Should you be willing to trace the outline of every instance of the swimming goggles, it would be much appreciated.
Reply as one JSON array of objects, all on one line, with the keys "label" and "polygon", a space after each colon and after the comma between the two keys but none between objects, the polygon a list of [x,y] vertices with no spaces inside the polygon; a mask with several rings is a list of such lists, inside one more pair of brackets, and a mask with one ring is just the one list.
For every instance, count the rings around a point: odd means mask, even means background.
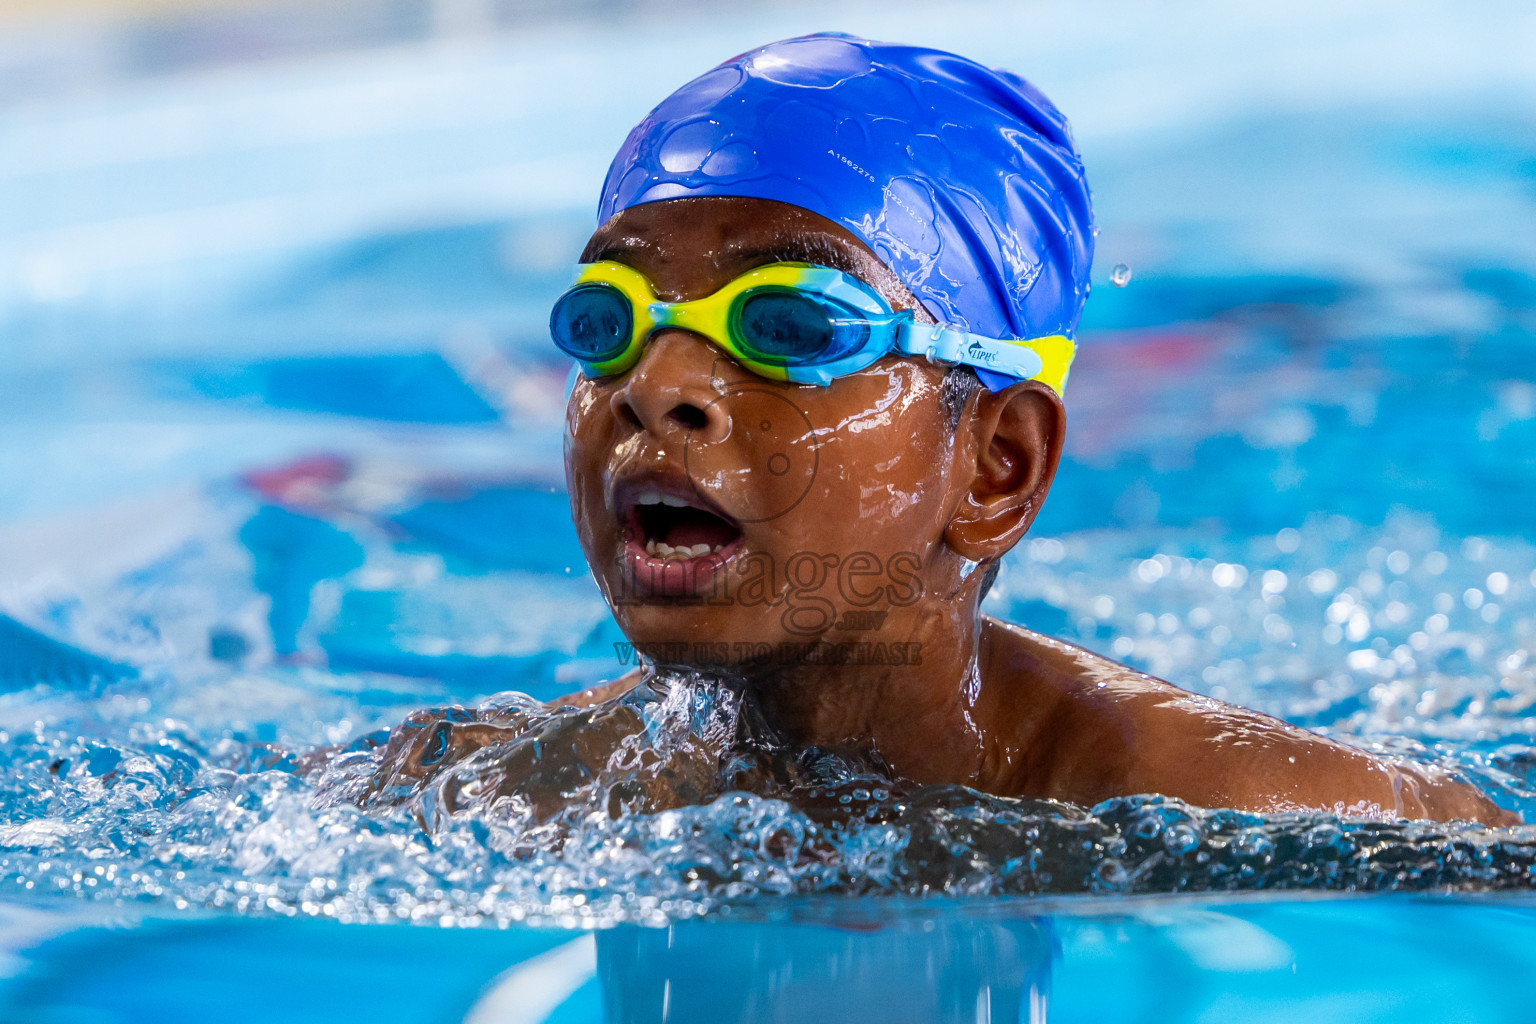
[{"label": "swimming goggles", "polygon": [[1023,340],[985,338],[950,326],[914,323],[912,311],[895,312],[884,298],[857,277],[834,269],[797,262],[770,263],[741,275],[710,296],[686,302],[660,302],[650,282],[636,269],[610,260],[580,266],[576,283],[554,303],[550,324],[553,340],[560,349],[575,358],[588,378],[624,374],[638,362],[650,334],[668,326],[702,334],[752,372],[769,379],[820,385],[867,367],[890,352],[923,357],[942,365],[964,364],[1022,380],[1040,380],[1061,394],[1074,352],[1074,342],[1063,334]]}]

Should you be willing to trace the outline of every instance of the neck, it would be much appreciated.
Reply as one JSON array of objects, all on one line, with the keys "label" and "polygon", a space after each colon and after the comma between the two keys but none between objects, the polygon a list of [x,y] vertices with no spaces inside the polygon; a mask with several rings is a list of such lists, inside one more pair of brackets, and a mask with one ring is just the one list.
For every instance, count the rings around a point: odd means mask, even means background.
[{"label": "neck", "polygon": [[[990,763],[993,703],[982,682],[982,620],[978,612],[979,573],[953,597],[922,601],[887,620],[876,634],[827,637],[829,643],[876,656],[879,643],[891,664],[809,663],[761,667],[747,673],[746,686],[759,705],[766,722],[794,745],[839,748],[873,746],[900,775],[917,782],[960,783],[988,789],[995,768]],[[854,643],[872,645],[859,650]]]}]

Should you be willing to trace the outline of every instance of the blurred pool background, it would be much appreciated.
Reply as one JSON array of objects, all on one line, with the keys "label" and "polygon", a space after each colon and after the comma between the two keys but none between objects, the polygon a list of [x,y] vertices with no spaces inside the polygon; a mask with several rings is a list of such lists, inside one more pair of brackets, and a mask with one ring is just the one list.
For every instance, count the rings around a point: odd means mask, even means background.
[{"label": "blurred pool background", "polygon": [[[618,1019],[770,1019],[834,992],[901,991],[893,979],[969,959],[980,972],[927,987],[938,1020],[1019,1017],[1050,990],[1051,1017],[1411,1020],[1518,1018],[1531,905],[1384,898],[1270,903],[1096,898],[877,911],[813,906],[749,925],[707,919],[591,940],[525,928],[467,934],[284,921],[335,913],[285,889],[318,839],[301,801],[259,806],[238,826],[175,818],[190,795],[282,773],[260,751],[342,741],[418,708],[515,688],[546,698],[614,672],[614,631],[569,530],[559,461],[564,366],[545,340],[544,316],[588,232],[608,156],[653,102],[715,61],[769,40],[826,28],[938,46],[1024,73],[1068,113],[1088,167],[1102,233],[1070,398],[1068,458],[1034,536],[1008,562],[990,609],[1206,691],[1366,745],[1458,767],[1529,818],[1536,806],[1531,639],[1536,632],[1536,377],[1536,10],[1517,2],[1069,3],[762,3],[725,12],[707,3],[343,0],[328,4],[104,2],[0,5],[0,751],[11,778],[0,787],[5,1020],[133,1020],[346,1013],[325,999],[356,999],[372,1019],[595,1019],[604,1003]],[[708,948],[741,974],[677,997],[636,979],[687,978]],[[379,994],[428,956],[440,977]],[[319,871],[343,880],[367,873],[335,850]],[[205,913],[213,890],[259,920]],[[763,981],[792,962],[803,985]]]}]

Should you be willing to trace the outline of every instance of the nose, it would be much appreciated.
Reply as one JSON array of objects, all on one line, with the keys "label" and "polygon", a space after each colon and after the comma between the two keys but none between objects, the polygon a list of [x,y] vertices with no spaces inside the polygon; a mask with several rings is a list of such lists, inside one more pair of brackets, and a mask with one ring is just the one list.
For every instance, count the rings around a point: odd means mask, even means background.
[{"label": "nose", "polygon": [[662,329],[650,339],[641,358],[611,397],[614,415],[621,421],[660,437],[702,431],[701,440],[717,440],[729,433],[729,413],[714,382],[716,360],[729,358],[701,337],[679,329]]}]

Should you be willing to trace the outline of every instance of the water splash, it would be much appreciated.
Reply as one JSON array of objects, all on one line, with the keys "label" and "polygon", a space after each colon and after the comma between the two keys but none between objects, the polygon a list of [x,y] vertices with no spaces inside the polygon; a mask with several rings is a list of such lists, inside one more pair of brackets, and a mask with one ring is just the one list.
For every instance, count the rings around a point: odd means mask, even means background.
[{"label": "water splash", "polygon": [[[373,733],[323,758],[298,757],[271,744],[201,740],[176,722],[136,723],[115,743],[43,730],[3,738],[8,825],[0,826],[0,897],[19,899],[41,894],[347,920],[426,920],[459,925],[530,920],[579,924],[668,920],[762,897],[820,893],[965,896],[1297,889],[1426,891],[1528,889],[1536,872],[1536,828],[1493,830],[1474,825],[1351,821],[1327,814],[1260,815],[1197,809],[1163,797],[1122,797],[1089,809],[1055,802],[992,797],[958,786],[904,786],[873,757],[819,750],[794,752],[774,743],[732,689],[706,679],[674,677],[595,709],[552,709],[517,696],[412,720],[391,733]],[[484,746],[461,742],[475,729],[495,731]]]},{"label": "water splash", "polygon": [[[1159,797],[1127,797],[1090,808],[899,783],[877,758],[853,751],[786,750],[730,686],[702,678],[665,677],[599,709],[554,709],[512,691],[487,700],[440,682],[247,657],[238,662],[175,653],[248,616],[249,593],[231,588],[233,530],[213,516],[204,539],[63,609],[51,621],[56,635],[140,669],[136,675],[45,683],[0,696],[0,899],[68,898],[360,920],[615,922],[664,920],[773,896],[825,893],[986,895],[1255,890],[1525,890],[1534,883],[1536,828],[1365,822],[1326,814],[1255,815],[1197,809]],[[1270,712],[1380,753],[1435,762],[1480,784],[1503,806],[1536,815],[1536,750],[1529,744],[1536,686],[1528,645],[1536,629],[1536,547],[1522,540],[1448,536],[1421,518],[1401,516],[1376,529],[1331,517],[1246,540],[1167,530],[1101,531],[1031,539],[1010,557],[986,604],[989,611],[1083,644],[1198,691]],[[378,593],[387,570],[398,570],[420,601],[392,606],[391,635],[418,638],[448,658],[473,656],[487,604],[520,621],[520,643],[559,661],[599,599],[570,582],[484,575],[474,587],[443,571],[423,575],[388,543],[369,541],[365,565],[334,585],[338,603]],[[512,690],[551,685],[548,665],[508,663],[507,675],[470,683]],[[322,606],[299,633],[301,655],[342,629]],[[456,701],[462,710],[411,716],[412,708]]]}]

